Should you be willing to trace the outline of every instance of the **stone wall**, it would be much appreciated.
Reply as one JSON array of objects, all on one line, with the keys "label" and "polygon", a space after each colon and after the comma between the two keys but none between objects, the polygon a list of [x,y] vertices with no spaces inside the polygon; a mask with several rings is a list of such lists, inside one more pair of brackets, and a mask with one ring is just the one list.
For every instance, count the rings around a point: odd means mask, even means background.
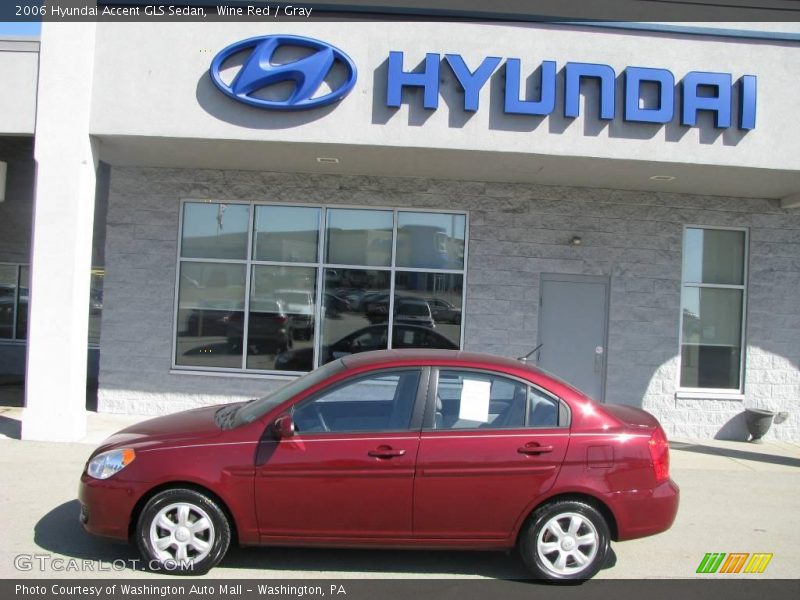
[{"label": "stone wall", "polygon": [[[99,407],[101,411],[159,414],[201,405],[263,395],[287,379],[245,376],[211,376],[170,372],[179,209],[181,198],[452,209],[468,211],[470,233],[465,314],[465,348],[519,357],[536,345],[540,273],[605,275],[611,278],[606,401],[642,406],[660,418],[670,436],[698,438],[741,435],[741,412],[745,406],[761,406],[789,412],[788,421],[773,427],[770,436],[800,440],[800,301],[800,212],[780,209],[777,201],[518,184],[349,176],[226,171],[117,168],[112,170],[107,229],[105,303],[102,328]],[[749,227],[750,241],[745,398],[676,398],[682,233],[684,225]],[[580,247],[567,244],[575,234],[583,238]]]}]

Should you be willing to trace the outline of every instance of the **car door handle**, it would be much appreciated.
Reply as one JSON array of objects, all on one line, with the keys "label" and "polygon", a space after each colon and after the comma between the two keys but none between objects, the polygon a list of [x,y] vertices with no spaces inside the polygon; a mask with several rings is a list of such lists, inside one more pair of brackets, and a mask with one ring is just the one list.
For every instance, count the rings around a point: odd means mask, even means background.
[{"label": "car door handle", "polygon": [[390,458],[402,456],[407,452],[403,449],[394,449],[388,446],[382,446],[368,452],[368,455],[372,457],[383,458]]},{"label": "car door handle", "polygon": [[547,446],[542,446],[535,443],[531,443],[517,449],[517,452],[521,454],[531,455],[535,455],[552,452],[555,448],[551,445]]}]

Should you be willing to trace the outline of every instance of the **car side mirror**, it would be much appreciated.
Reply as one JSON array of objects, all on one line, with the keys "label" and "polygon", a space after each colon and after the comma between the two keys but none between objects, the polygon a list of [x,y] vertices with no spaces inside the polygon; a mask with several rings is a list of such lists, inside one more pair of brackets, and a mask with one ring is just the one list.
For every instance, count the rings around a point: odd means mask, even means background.
[{"label": "car side mirror", "polygon": [[273,424],[273,435],[278,440],[291,438],[295,435],[296,431],[295,425],[292,416],[288,414],[284,414],[276,419]]}]

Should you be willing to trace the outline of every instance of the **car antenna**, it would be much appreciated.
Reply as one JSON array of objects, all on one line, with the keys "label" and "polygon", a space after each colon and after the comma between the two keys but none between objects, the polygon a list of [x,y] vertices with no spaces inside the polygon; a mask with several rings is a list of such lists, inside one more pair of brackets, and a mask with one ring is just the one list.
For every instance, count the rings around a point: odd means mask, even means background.
[{"label": "car antenna", "polygon": [[543,345],[543,343],[541,343],[535,347],[532,351],[525,355],[517,358],[517,360],[523,362],[523,363],[527,363],[529,357],[533,354],[539,350],[540,350]]}]

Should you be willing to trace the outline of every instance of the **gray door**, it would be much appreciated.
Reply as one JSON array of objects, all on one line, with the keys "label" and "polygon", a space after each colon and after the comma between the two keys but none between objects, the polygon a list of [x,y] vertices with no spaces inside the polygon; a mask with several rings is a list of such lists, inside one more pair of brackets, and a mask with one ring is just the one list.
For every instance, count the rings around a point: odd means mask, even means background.
[{"label": "gray door", "polygon": [[542,274],[540,288],[539,331],[539,342],[542,346],[538,354],[538,365],[567,381],[591,397],[599,401],[604,399],[609,281],[607,277],[568,275]]}]

